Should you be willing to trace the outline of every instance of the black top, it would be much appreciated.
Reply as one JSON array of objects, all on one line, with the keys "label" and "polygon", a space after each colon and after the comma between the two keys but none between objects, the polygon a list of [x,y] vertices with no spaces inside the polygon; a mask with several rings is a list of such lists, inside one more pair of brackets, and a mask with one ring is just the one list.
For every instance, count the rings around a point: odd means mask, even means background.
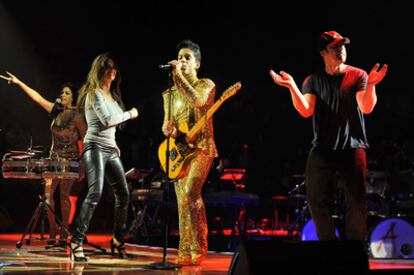
[{"label": "black top", "polygon": [[368,148],[368,144],[366,136],[363,112],[359,109],[356,98],[356,93],[361,90],[365,90],[367,86],[368,76],[366,72],[358,68],[347,65],[344,73],[340,75],[330,76],[324,71],[318,72],[311,75],[306,78],[301,89],[303,94],[310,93],[316,95],[316,103],[313,118],[313,126],[314,138],[312,142],[314,147],[333,150],[340,150],[352,148]]}]

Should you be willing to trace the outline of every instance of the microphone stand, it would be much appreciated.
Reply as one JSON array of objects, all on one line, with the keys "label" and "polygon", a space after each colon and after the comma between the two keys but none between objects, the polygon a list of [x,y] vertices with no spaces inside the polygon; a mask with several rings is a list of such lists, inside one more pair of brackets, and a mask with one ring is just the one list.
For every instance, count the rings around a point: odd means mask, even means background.
[{"label": "microphone stand", "polygon": [[[167,261],[167,251],[169,235],[169,216],[167,212],[165,219],[164,232],[163,262],[156,262],[148,265],[148,267],[152,269],[165,270],[172,270],[176,269],[181,268],[181,266]],[[164,181],[166,185],[166,190],[164,189],[165,196],[163,196],[164,200],[164,206],[169,204],[169,191],[170,183],[174,182],[174,180],[171,180],[169,176],[169,171],[170,149],[170,135],[167,138],[166,153],[165,151],[166,159],[166,172],[164,177]],[[168,121],[171,121],[172,96],[172,89],[173,84],[171,68],[168,72],[169,79],[168,98],[168,111],[167,113]]]},{"label": "microphone stand", "polygon": [[302,188],[305,184],[305,180],[301,183],[296,185],[293,189],[288,192],[289,196],[295,196],[296,200],[295,216],[295,220],[288,230],[288,233],[287,237],[289,237],[293,239],[296,237],[300,237],[299,232],[301,228],[304,224],[306,221],[306,216],[308,208],[306,198],[303,202],[303,204],[301,208],[300,202],[302,198],[300,192],[301,186]]}]

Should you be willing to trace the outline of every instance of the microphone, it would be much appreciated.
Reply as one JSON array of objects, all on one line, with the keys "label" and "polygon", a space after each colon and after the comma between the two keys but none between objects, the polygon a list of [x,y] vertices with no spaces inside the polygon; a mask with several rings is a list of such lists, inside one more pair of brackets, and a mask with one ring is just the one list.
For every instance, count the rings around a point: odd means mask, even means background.
[{"label": "microphone", "polygon": [[61,98],[57,98],[50,113],[49,112],[49,117],[54,118],[52,119],[56,118],[57,114],[58,115],[61,111],[62,113],[63,107],[61,103],[62,102]]},{"label": "microphone", "polygon": [[162,70],[167,70],[172,69],[173,66],[170,64],[167,64],[163,65],[158,65],[158,68]]}]

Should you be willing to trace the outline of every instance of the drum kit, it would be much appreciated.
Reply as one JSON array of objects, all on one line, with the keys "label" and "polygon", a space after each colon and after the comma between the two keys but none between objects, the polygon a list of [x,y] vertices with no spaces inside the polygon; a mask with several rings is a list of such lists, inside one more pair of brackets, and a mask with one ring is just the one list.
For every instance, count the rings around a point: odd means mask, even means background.
[{"label": "drum kit", "polygon": [[[21,151],[13,150],[3,156],[2,161],[2,174],[4,178],[19,179],[72,179],[74,180],[79,178],[80,167],[79,162],[62,158],[58,159],[42,158],[37,157],[42,154],[43,150],[36,150],[41,146],[36,146],[32,147],[31,144],[27,150]],[[40,201],[20,240],[17,242],[16,247],[21,248],[24,239],[29,246],[32,239],[45,240],[44,235],[44,226],[48,211],[52,213],[61,229],[65,231],[69,235],[69,230],[63,226],[61,221],[47,202],[44,192],[44,181],[42,181],[43,193],[40,197]],[[41,227],[40,238],[34,238],[32,235],[40,219]],[[25,239],[25,236],[30,232],[29,238]]]},{"label": "drum kit", "polygon": [[[393,202],[396,196],[389,192],[390,188],[389,184],[387,180],[388,176],[384,171],[369,171],[367,174],[367,181],[366,188],[368,199],[369,214],[367,240],[369,247],[370,258],[394,258],[414,259],[414,226],[409,222],[413,221],[401,218],[410,216],[408,215],[403,215],[399,212],[393,211]],[[289,191],[289,196],[296,201],[296,207],[295,212],[296,218],[293,224],[289,230],[289,237],[303,241],[314,241],[318,239],[314,222],[310,215],[304,190],[304,180],[301,184],[296,184],[294,188]],[[341,219],[344,215],[331,215],[335,218]],[[338,230],[335,235],[340,239]],[[339,207],[338,203],[339,199],[335,204]]]},{"label": "drum kit", "polygon": [[44,179],[48,178],[65,179],[78,179],[80,167],[79,162],[62,158],[58,159],[42,158],[32,158],[42,151],[37,151],[31,150],[29,151],[12,151],[4,155],[2,162],[2,173],[4,178],[25,179]]},{"label": "drum kit", "polygon": [[414,228],[408,221],[398,218],[389,218],[379,222],[370,233],[370,240],[369,238],[371,256],[374,258],[389,258],[393,259],[397,258],[412,259],[414,258]]}]

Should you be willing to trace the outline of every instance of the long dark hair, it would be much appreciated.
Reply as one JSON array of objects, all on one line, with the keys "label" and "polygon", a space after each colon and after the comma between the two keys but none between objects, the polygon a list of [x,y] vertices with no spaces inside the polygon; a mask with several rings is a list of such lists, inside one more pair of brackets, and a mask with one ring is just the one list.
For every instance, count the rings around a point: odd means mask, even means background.
[{"label": "long dark hair", "polygon": [[114,66],[117,70],[116,76],[110,88],[110,92],[112,96],[122,109],[125,110],[124,104],[122,100],[120,87],[121,85],[121,75],[119,70],[116,65],[115,59],[108,53],[104,53],[97,56],[94,60],[88,73],[87,78],[85,82],[80,89],[77,104],[78,110],[80,114],[84,115],[85,103],[86,97],[89,92],[90,94],[89,99],[92,104],[95,99],[95,90],[99,88],[100,90],[102,87],[102,82],[106,69],[109,65],[109,62],[112,61]]}]

